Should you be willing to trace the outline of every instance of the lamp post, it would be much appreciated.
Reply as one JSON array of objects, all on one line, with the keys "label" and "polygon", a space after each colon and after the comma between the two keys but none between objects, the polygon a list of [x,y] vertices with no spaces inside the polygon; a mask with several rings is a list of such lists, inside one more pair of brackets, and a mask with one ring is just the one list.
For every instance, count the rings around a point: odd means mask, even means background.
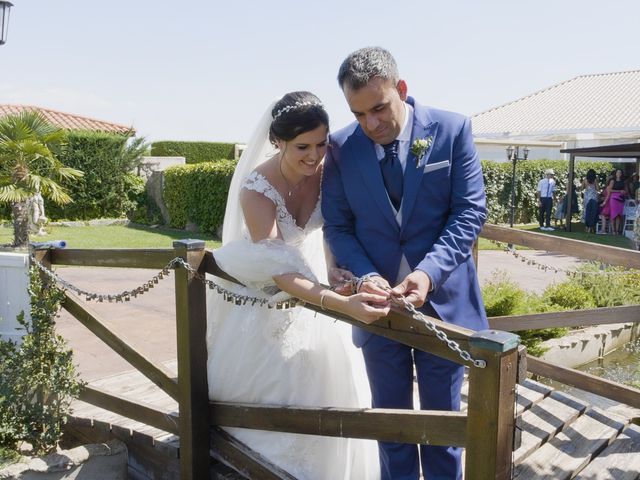
[{"label": "lamp post", "polygon": [[9,19],[10,10],[13,4],[8,1],[4,0],[0,0],[0,45],[5,44],[7,39]]},{"label": "lamp post", "polygon": [[520,153],[519,146],[514,146],[509,145],[506,149],[507,157],[512,163],[512,178],[511,187],[510,222],[510,227],[512,228],[514,224],[515,208],[515,196],[516,174],[516,164],[518,160],[527,160],[529,152],[529,149],[525,146],[522,151],[523,151],[523,157],[519,157]]}]

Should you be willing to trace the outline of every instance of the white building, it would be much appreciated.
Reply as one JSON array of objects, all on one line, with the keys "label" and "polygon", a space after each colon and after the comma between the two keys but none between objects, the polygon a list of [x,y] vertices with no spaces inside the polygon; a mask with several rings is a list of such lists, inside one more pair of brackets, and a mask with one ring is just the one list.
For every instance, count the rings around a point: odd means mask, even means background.
[{"label": "white building", "polygon": [[[640,70],[622,72],[579,76],[536,92],[506,104],[472,116],[473,133],[482,159],[506,160],[506,154],[488,146],[497,141],[529,146],[531,150],[530,158],[545,158],[556,159],[565,158],[558,153],[560,148],[576,148],[593,147],[624,143],[637,143],[640,139]],[[552,153],[541,155],[533,142],[556,142],[560,147]],[[545,148],[544,143],[538,147]]]}]

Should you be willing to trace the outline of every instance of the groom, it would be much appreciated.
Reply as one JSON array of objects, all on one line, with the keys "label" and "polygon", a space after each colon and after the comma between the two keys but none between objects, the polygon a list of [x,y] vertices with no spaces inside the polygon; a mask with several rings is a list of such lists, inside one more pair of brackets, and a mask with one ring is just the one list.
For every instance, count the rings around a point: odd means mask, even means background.
[{"label": "groom", "polygon": [[[325,237],[339,265],[353,272],[355,276],[371,275],[375,282],[364,282],[362,289],[380,292],[376,283],[393,286],[426,314],[454,324],[477,330],[488,327],[470,250],[486,218],[485,197],[481,168],[473,142],[470,121],[461,115],[422,106],[407,96],[407,83],[399,77],[395,59],[383,48],[364,48],[349,55],[340,66],[338,82],[357,121],[331,136],[323,173],[322,204]],[[413,369],[415,363],[421,408],[433,410],[459,410],[463,366],[354,327],[353,341],[363,351],[375,408],[413,408]],[[459,448],[420,445],[420,462],[416,445],[380,442],[382,479],[419,479],[421,462],[425,480],[462,478]]]}]

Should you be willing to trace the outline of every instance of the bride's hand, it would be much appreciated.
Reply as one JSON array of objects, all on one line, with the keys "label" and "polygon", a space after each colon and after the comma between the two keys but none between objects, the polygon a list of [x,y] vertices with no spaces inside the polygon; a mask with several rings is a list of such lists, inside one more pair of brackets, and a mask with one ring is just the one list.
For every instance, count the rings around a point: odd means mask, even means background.
[{"label": "bride's hand", "polygon": [[370,293],[359,293],[348,297],[344,314],[345,313],[354,318],[366,324],[370,324],[387,315],[390,310],[390,304],[388,296],[383,296]]},{"label": "bride's hand", "polygon": [[328,278],[330,286],[338,293],[342,295],[351,295],[352,291],[351,283],[350,282],[353,277],[352,272],[341,268],[336,267],[332,267],[328,273]]}]

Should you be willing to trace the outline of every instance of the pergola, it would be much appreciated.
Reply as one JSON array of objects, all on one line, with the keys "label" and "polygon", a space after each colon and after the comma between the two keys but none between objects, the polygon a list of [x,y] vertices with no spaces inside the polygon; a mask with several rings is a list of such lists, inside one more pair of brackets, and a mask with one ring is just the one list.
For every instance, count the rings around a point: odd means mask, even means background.
[{"label": "pergola", "polygon": [[571,219],[572,203],[571,186],[573,185],[575,160],[576,157],[599,157],[605,159],[636,158],[636,173],[640,168],[640,143],[632,143],[628,144],[622,144],[591,147],[568,149],[564,149],[559,152],[570,154],[567,185],[567,201],[566,216],[565,220],[566,224],[566,231],[571,231]]}]

